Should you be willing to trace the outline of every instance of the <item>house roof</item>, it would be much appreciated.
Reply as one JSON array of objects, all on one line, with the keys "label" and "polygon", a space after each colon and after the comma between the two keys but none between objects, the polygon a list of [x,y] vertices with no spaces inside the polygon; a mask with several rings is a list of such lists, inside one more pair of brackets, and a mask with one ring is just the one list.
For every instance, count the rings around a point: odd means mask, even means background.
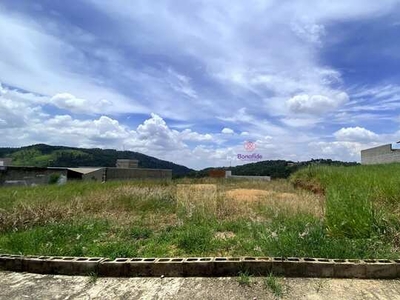
[{"label": "house roof", "polygon": [[95,168],[81,167],[83,168],[79,167],[81,168],[67,168],[67,170],[68,170],[82,174],[87,174],[100,170],[105,168]]}]

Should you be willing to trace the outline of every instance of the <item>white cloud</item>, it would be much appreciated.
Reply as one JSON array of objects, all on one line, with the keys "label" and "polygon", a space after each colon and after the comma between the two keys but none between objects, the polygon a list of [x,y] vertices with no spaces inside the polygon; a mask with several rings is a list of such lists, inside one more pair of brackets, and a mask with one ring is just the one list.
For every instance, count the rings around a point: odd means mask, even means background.
[{"label": "white cloud", "polygon": [[167,80],[170,85],[173,89],[179,93],[183,94],[188,97],[196,99],[197,98],[197,94],[190,84],[191,79],[188,77],[184,75],[178,73],[171,68],[168,68],[168,74],[171,75],[167,77]]},{"label": "white cloud", "polygon": [[[122,149],[136,151],[196,168],[203,168],[207,166],[223,166],[232,163],[244,163],[237,161],[229,161],[228,158],[244,151],[243,146],[244,139],[237,135],[217,133],[201,133],[188,129],[176,130],[169,127],[163,118],[156,114],[145,120],[135,128],[124,125],[114,118],[103,115],[93,118],[82,117],[78,119],[68,114],[51,116],[42,112],[40,106],[36,106],[36,103],[27,100],[19,102],[16,110],[25,112],[26,118],[14,128],[8,126],[0,126],[0,133],[3,143],[10,146],[21,146],[40,142],[55,145],[62,145],[82,147],[93,147]],[[280,155],[284,155],[273,142],[273,137],[264,135],[257,140],[257,146],[266,158],[276,158]],[[0,101],[0,105],[15,105],[6,98]],[[1,123],[3,124],[6,116],[0,115]],[[10,106],[9,115],[13,110],[14,106]],[[195,145],[189,148],[188,142]],[[14,98],[20,93],[15,91]],[[226,138],[221,141],[222,135]],[[0,114],[6,110],[1,109]],[[232,143],[230,136],[234,139]],[[227,142],[231,145],[223,144]]]},{"label": "white cloud", "polygon": [[[0,85],[0,129],[3,145],[23,145],[36,142],[81,146],[131,149],[192,166],[219,165],[226,163],[224,157],[242,150],[243,139],[256,140],[265,158],[309,159],[310,154],[318,158],[320,153],[344,159],[355,157],[360,145],[367,145],[395,137],[394,133],[380,135],[361,127],[352,127],[372,119],[376,110],[385,110],[387,114],[400,107],[399,87],[395,85],[349,88],[341,71],[321,60],[320,52],[329,37],[331,47],[343,35],[329,30],[332,23],[380,17],[391,11],[396,2],[391,0],[311,1],[267,1],[251,0],[247,3],[239,1],[161,1],[156,5],[150,1],[136,1],[130,4],[123,0],[107,1],[86,0],[87,7],[93,14],[93,20],[107,21],[108,27],[97,30],[95,26],[78,28],[67,22],[6,9],[7,5],[0,6],[0,28],[7,28],[0,37],[0,75],[5,87]],[[64,110],[61,115],[54,116],[46,104],[51,104]],[[221,128],[227,126],[220,133],[198,128]],[[124,114],[131,114],[128,126]],[[150,118],[143,120],[143,116],[153,113]],[[342,128],[335,133],[331,128]],[[372,105],[370,99],[377,99]],[[197,132],[186,127],[196,128]]]},{"label": "white cloud", "polygon": [[111,102],[105,99],[102,99],[96,102],[91,102],[85,99],[82,99],[68,93],[59,93],[54,96],[50,99],[50,103],[54,105],[59,108],[64,109],[76,113],[84,113],[88,114],[99,113],[106,111],[112,104]]},{"label": "white cloud", "polygon": [[308,144],[309,148],[309,153],[314,155],[314,158],[318,157],[329,158],[338,160],[353,161],[360,161],[360,151],[364,149],[374,147],[382,144],[389,143],[398,135],[396,132],[389,134],[377,134],[365,128],[356,126],[357,127],[352,127],[342,128],[333,134],[336,140],[337,141],[323,141],[311,142]]},{"label": "white cloud", "polygon": [[[92,5],[110,20],[107,30],[87,30],[52,20],[36,18],[4,9],[0,10],[0,26],[8,29],[0,41],[0,78],[6,78],[8,84],[50,97],[66,91],[79,99],[88,101],[88,107],[96,107],[103,98],[113,103],[96,112],[109,114],[128,113],[148,114],[154,111],[172,120],[202,120],[210,116],[222,116],[222,119],[240,120],[239,116],[231,116],[231,110],[239,111],[245,107],[252,115],[255,110],[266,117],[289,113],[284,101],[296,95],[307,95],[318,103],[327,101],[324,97],[337,102],[333,95],[342,92],[341,85],[333,87],[332,83],[338,83],[340,72],[321,64],[315,44],[323,43],[321,38],[325,33],[325,24],[340,20],[350,20],[383,14],[391,9],[396,1],[385,1],[378,4],[369,1],[365,5],[359,0],[342,3],[299,2],[251,1],[250,6],[239,1],[170,3],[163,1],[156,5],[146,1],[139,1],[133,5],[120,1],[101,2],[88,0],[88,6]],[[318,113],[306,105],[297,108],[302,113]],[[125,53],[139,53],[136,60]],[[130,33],[131,29],[137,32],[133,37]],[[337,107],[328,101],[329,106]],[[241,121],[250,122],[250,118]]]},{"label": "white cloud", "polygon": [[315,114],[318,115],[334,109],[347,102],[349,98],[345,91],[329,97],[322,95],[309,95],[305,94],[297,95],[291,98],[286,102],[290,110],[295,113]]},{"label": "white cloud", "polygon": [[0,122],[0,127],[7,128],[20,128],[26,126],[30,120],[36,120],[42,116],[43,112],[40,106],[36,103],[35,99],[31,97],[32,95],[28,93],[16,93],[9,90],[5,88],[1,88],[0,99],[0,118],[3,122]]},{"label": "white cloud", "polygon": [[[79,94],[80,98],[89,100],[89,104],[93,107],[102,99],[110,99],[114,105],[107,107],[107,113],[132,111],[145,113],[149,113],[146,107],[136,101],[123,95],[111,88],[106,88],[101,77],[96,78],[97,74],[90,75],[86,74],[93,67],[85,57],[84,51],[79,43],[72,44],[67,41],[66,37],[77,33],[69,30],[60,31],[59,24],[53,23],[53,29],[47,28],[49,23],[40,23],[40,19],[35,19],[10,11],[6,11],[0,6],[0,27],[8,29],[2,33],[0,41],[0,77],[4,83],[33,93],[50,97],[65,91],[73,95]],[[86,33],[80,33],[81,39]],[[80,38],[76,35],[75,39]]]},{"label": "white cloud", "polygon": [[219,119],[227,122],[238,123],[249,123],[254,122],[255,118],[246,111],[248,110],[244,107],[243,107],[239,109],[238,108],[237,112],[232,115],[232,112],[228,112],[231,114],[228,116],[224,116],[226,117],[221,116],[217,118]]},{"label": "white cloud", "polygon": [[200,134],[189,129],[184,129],[181,133],[180,131],[180,136],[182,140],[199,141],[209,141],[213,140],[213,136],[210,134]]},{"label": "white cloud", "polygon": [[[129,40],[131,46],[153,53],[155,49],[163,49],[163,53],[173,53],[182,57],[190,57],[189,61],[193,64],[193,73],[202,72],[201,83],[206,82],[196,92],[197,97],[208,101],[208,105],[197,111],[211,113],[226,121],[241,119],[230,112],[247,107],[249,112],[258,111],[268,116],[291,113],[285,105],[285,101],[296,95],[308,95],[311,101],[325,106],[314,109],[308,105],[297,107],[300,112],[315,114],[337,108],[339,103],[347,102],[338,95],[343,92],[340,71],[321,65],[315,45],[323,43],[322,37],[326,34],[324,25],[339,20],[362,18],[389,11],[386,6],[373,4],[363,5],[358,1],[347,4],[326,3],[322,6],[317,0],[306,4],[293,2],[283,3],[276,1],[259,2],[255,1],[249,6],[238,1],[206,2],[201,1],[185,5],[169,4],[167,9],[164,2],[155,7],[145,2],[133,6],[125,5],[118,1],[100,4],[95,1],[91,2],[112,18],[120,22],[120,37]],[[137,28],[136,24],[140,24],[144,32],[151,33],[152,38],[136,38],[128,37],[126,28]],[[218,89],[217,94],[210,93],[209,83]],[[185,100],[180,100],[178,106],[185,106]],[[395,1],[386,1],[385,5],[391,6]],[[187,83],[186,74],[181,81]],[[192,11],[197,11],[194,17]],[[310,6],[316,8],[311,11]],[[346,8],[352,6],[350,11]]]},{"label": "white cloud", "polygon": [[350,101],[342,111],[352,116],[352,118],[357,118],[361,115],[374,114],[376,118],[384,117],[396,110],[400,108],[400,86],[395,84],[378,84],[371,86],[356,86],[351,88],[350,90],[352,97],[352,101]]},{"label": "white cloud", "polygon": [[342,141],[361,142],[368,142],[375,141],[377,140],[379,136],[375,133],[371,131],[361,127],[356,126],[358,127],[354,127],[342,128],[334,133],[335,138],[338,140]]},{"label": "white cloud", "polygon": [[335,141],[333,142],[313,142],[309,144],[309,153],[311,157],[316,158],[329,158],[334,160],[355,161],[360,161],[360,151],[366,148],[366,145],[357,142],[339,141]]},{"label": "white cloud", "polygon": [[293,127],[313,127],[319,122],[321,122],[321,120],[313,118],[298,118],[289,117],[281,119],[282,122],[287,125]]},{"label": "white cloud", "polygon": [[224,127],[221,131],[221,133],[226,134],[234,134],[234,130],[233,130],[230,128],[225,127],[225,129]]},{"label": "white cloud", "polygon": [[317,24],[311,20],[303,17],[302,19],[292,22],[291,25],[292,30],[296,33],[296,35],[307,42],[309,42],[315,44],[321,44],[321,37],[325,35],[325,29],[324,25]]},{"label": "white cloud", "polygon": [[144,121],[144,123],[139,125],[136,130],[137,134],[137,140],[135,139],[129,142],[129,145],[144,148],[148,151],[155,151],[159,150],[168,151],[178,151],[187,147],[183,142],[178,136],[178,131],[170,129],[162,118],[156,114],[152,113],[151,118]]},{"label": "white cloud", "polygon": [[57,94],[51,98],[50,102],[59,108],[66,109],[75,112],[79,112],[86,111],[91,109],[93,108],[88,106],[88,103],[89,104],[87,100],[78,98],[70,94],[66,93],[59,93],[61,94]]},{"label": "white cloud", "polygon": [[[282,132],[278,130],[266,135],[271,124],[266,124],[264,129],[260,130],[258,135],[232,135],[233,130],[229,128],[224,128],[226,133],[201,133],[188,129],[177,130],[171,129],[163,118],[156,114],[145,120],[135,128],[122,124],[114,118],[104,115],[94,118],[83,118],[77,119],[68,114],[52,116],[45,114],[30,97],[25,101],[13,102],[6,98],[10,95],[21,98],[25,95],[17,92],[13,94],[8,91],[0,100],[0,133],[3,143],[10,146],[18,146],[41,142],[56,145],[65,145],[83,147],[95,147],[131,150],[164,159],[196,168],[203,168],[209,166],[225,166],[232,164],[244,163],[234,159],[237,154],[244,151],[243,142],[250,139],[256,142],[257,150],[265,159],[286,159],[299,160],[322,157],[336,159],[359,160],[359,150],[376,145],[376,141],[370,139],[376,134],[361,127],[343,128],[335,133],[336,141],[320,141],[320,137],[307,135],[297,131],[290,130]],[[391,135],[379,136],[378,140],[390,140],[399,135],[394,133]],[[23,111],[26,118],[21,120],[15,117],[17,113]],[[13,127],[9,126],[8,122],[15,119],[21,121]],[[189,147],[188,142],[194,143],[194,147]],[[223,135],[225,142],[219,140]]]}]

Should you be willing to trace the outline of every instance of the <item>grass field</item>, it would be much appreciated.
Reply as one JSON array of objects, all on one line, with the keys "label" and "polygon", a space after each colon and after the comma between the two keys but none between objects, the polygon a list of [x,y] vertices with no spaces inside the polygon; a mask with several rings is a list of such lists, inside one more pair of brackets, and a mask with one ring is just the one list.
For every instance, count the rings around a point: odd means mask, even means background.
[{"label": "grass field", "polygon": [[293,175],[290,181],[282,180],[263,182],[216,180],[207,179],[160,182],[70,183],[64,186],[48,186],[25,188],[0,188],[0,253],[52,255],[123,257],[230,256],[303,256],[338,258],[399,258],[399,186],[400,165],[381,166],[329,167],[311,167],[303,169]]}]

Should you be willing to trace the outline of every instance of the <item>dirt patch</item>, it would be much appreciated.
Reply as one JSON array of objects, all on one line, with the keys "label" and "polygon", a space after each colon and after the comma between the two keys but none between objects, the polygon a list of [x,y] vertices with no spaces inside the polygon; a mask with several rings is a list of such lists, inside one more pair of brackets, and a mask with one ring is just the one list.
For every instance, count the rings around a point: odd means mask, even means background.
[{"label": "dirt patch", "polygon": [[318,182],[314,180],[310,180],[306,181],[302,180],[295,180],[293,181],[293,185],[295,188],[299,188],[310,191],[315,194],[323,196],[324,194],[325,196],[325,191],[321,184]]},{"label": "dirt patch", "polygon": [[215,239],[224,240],[230,239],[235,237],[236,236],[233,232],[229,231],[224,231],[226,232],[216,232],[214,236]]},{"label": "dirt patch", "polygon": [[289,200],[299,200],[299,195],[294,193],[280,192],[266,190],[250,189],[236,189],[225,192],[226,198],[238,201],[254,201],[266,199]]},{"label": "dirt patch", "polygon": [[251,201],[258,200],[264,197],[270,196],[270,195],[274,194],[274,192],[265,190],[251,189],[233,189],[235,190],[230,190],[225,193],[225,194],[227,198],[239,201]]}]

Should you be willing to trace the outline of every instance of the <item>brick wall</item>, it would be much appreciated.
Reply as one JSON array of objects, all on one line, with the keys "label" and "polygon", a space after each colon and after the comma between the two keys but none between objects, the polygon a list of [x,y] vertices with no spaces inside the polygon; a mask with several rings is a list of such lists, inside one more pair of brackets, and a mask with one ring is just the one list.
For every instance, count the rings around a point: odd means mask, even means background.
[{"label": "brick wall", "polygon": [[107,181],[112,180],[123,180],[146,179],[172,179],[172,170],[162,169],[153,169],[131,168],[127,169],[117,168],[107,168],[106,175]]}]

